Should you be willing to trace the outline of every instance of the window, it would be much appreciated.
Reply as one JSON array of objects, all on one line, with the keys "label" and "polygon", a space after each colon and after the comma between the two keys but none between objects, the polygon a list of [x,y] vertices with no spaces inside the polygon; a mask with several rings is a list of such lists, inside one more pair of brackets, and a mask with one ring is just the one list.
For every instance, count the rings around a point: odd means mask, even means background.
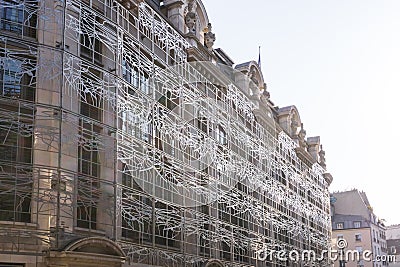
[{"label": "window", "polygon": [[[172,228],[168,228],[167,224],[158,224],[155,228],[155,243],[159,245],[166,246],[173,248],[179,248],[180,246],[179,237],[176,233]],[[161,210],[166,210],[165,221],[175,221],[179,222],[181,219],[180,213],[178,209],[168,204],[158,201],[155,204],[155,208]]]},{"label": "window", "polygon": [[[122,201],[124,209],[121,215],[122,217],[122,231],[121,235],[126,238],[128,238],[136,242],[144,243],[148,243],[152,242],[153,233],[151,216],[151,211],[152,203],[151,199],[147,198],[147,197],[135,194],[129,189],[124,188],[122,192]],[[145,214],[146,218],[141,222],[136,219],[139,213]],[[128,187],[130,186],[130,182],[127,184],[122,183]],[[134,181],[128,178],[129,181]]]},{"label": "window", "polygon": [[137,88],[139,87],[139,74],[137,70],[137,68],[132,67],[127,61],[123,60],[122,65],[122,74],[125,81]]},{"label": "window", "polygon": [[0,24],[2,29],[22,34],[23,23],[24,21],[24,16],[23,5],[21,4],[17,1],[0,1],[0,4],[5,6],[3,7],[1,14],[1,24]]},{"label": "window", "polygon": [[390,249],[390,253],[392,254],[396,254],[397,250],[396,252],[396,247],[395,246],[391,246]]},{"label": "window", "polygon": [[141,139],[146,142],[149,143],[151,143],[152,139],[152,124],[150,123],[143,123],[141,126]]},{"label": "window", "polygon": [[355,221],[353,222],[354,228],[360,228],[361,226],[361,222],[359,221]]},{"label": "window", "polygon": [[102,45],[99,39],[96,35],[97,29],[96,30],[97,23],[101,23],[99,18],[97,17],[91,22],[89,18],[94,14],[87,14],[83,8],[82,12],[88,17],[81,20],[81,26],[80,47],[81,55],[88,59],[92,62],[101,63],[102,49]]},{"label": "window", "polygon": [[378,242],[378,240],[377,236],[378,236],[377,232],[373,229],[372,231],[373,239],[374,242]]},{"label": "window", "polygon": [[345,237],[341,234],[339,235],[337,235],[337,239],[339,240],[343,240],[344,238]]},{"label": "window", "polygon": [[[171,91],[167,91],[164,96],[163,96],[157,101],[166,107],[170,110],[171,110],[175,109],[178,106],[180,101],[179,96],[172,92]],[[142,90],[148,90],[148,82],[141,81],[141,88],[142,92],[147,93]],[[146,84],[147,82],[147,86]],[[142,87],[143,86],[145,87]]]},{"label": "window", "polygon": [[28,58],[14,58],[6,56],[5,53],[0,52],[0,60],[2,64],[0,64],[0,96],[14,98],[18,98],[33,101],[34,99],[35,87],[34,89],[35,79],[35,72],[36,64],[32,59]]},{"label": "window", "polygon": [[175,56],[176,54],[174,49],[170,49],[168,60],[169,65],[174,65],[176,61],[176,56]]},{"label": "window", "polygon": [[361,237],[363,236],[359,233],[355,235],[355,241],[360,241],[363,239]]},{"label": "window", "polygon": [[209,130],[209,125],[208,125],[209,123],[207,119],[208,118],[203,117],[199,117],[197,120],[197,128],[201,130],[203,133],[208,134]]},{"label": "window", "polygon": [[97,147],[100,142],[100,136],[101,128],[91,123],[81,121],[79,147],[78,153],[79,163],[79,173],[96,177],[99,177],[100,169],[99,154],[98,147]]},{"label": "window", "polygon": [[36,33],[36,29],[37,17],[36,15],[37,5],[34,1],[26,1],[4,0],[0,0],[0,6],[2,7],[0,10],[0,29],[19,34],[23,34],[24,36],[35,37]]},{"label": "window", "polygon": [[338,223],[336,225],[337,230],[338,229],[343,229],[344,227],[344,223],[342,222]]},{"label": "window", "polygon": [[86,201],[78,200],[77,205],[77,226],[83,228],[92,229],[96,229],[96,225],[97,209],[95,206],[91,205]]},{"label": "window", "polygon": [[150,92],[150,86],[149,79],[147,75],[142,74],[141,76],[140,74],[139,84],[140,90],[145,94],[149,94]]},{"label": "window", "polygon": [[80,92],[81,90],[80,109],[80,114],[84,115],[93,119],[100,121],[102,120],[102,107],[103,105],[101,91],[101,83],[98,81],[102,79],[101,78],[100,72],[91,68],[89,68],[88,72],[82,75],[82,82]]},{"label": "window", "polygon": [[0,186],[0,221],[27,222],[31,222],[31,217],[30,212],[31,204],[32,188],[33,182],[31,178],[27,176],[24,172],[29,170],[14,169],[12,175],[2,179]]},{"label": "window", "polygon": [[[32,143],[32,136],[22,136],[21,131],[26,130],[25,134],[29,133],[29,128],[24,127],[22,123],[14,122],[0,121],[0,160],[4,163],[1,168],[4,175],[0,183],[0,221],[31,222],[30,211],[32,188],[31,169],[22,167],[32,163],[32,157],[31,153]],[[16,165],[16,164],[20,166],[17,168],[10,167],[10,165]],[[31,125],[33,122],[25,121],[26,125]]]},{"label": "window", "polygon": [[100,183],[99,179],[100,175],[100,165],[98,145],[99,141],[99,135],[101,131],[101,128],[91,123],[87,122],[81,121],[79,146],[78,151],[78,162],[79,160],[78,170],[79,174],[78,179],[77,213],[77,226],[83,228],[96,229],[97,223],[97,206],[100,195]]},{"label": "window", "polygon": [[225,130],[221,127],[223,126],[218,125],[216,128],[215,133],[215,137],[217,142],[222,145],[226,145],[227,143],[227,139]]},{"label": "window", "polygon": [[[30,134],[30,130],[32,126],[32,121],[27,120],[12,123],[14,122],[6,122],[8,121],[0,122],[0,161],[13,162],[28,164],[32,163],[32,158],[31,154],[32,146],[32,137]],[[21,131],[24,131],[25,136],[22,135]]]}]

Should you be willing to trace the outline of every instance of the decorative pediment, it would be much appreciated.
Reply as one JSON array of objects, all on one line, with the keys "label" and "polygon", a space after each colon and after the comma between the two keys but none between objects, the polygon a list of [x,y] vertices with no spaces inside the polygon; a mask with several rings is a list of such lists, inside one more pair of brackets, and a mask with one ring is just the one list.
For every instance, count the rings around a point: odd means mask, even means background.
[{"label": "decorative pediment", "polygon": [[203,44],[205,41],[204,32],[208,32],[209,22],[208,16],[204,6],[201,0],[186,0],[185,2],[186,4],[184,9],[184,13],[185,23],[186,28],[184,31],[184,33],[195,35],[199,42]]},{"label": "decorative pediment", "polygon": [[90,237],[88,238],[84,238],[74,242],[70,244],[65,247],[64,251],[78,252],[98,254],[114,256],[124,257],[126,256],[122,249],[114,242],[106,238],[100,237]]},{"label": "decorative pediment", "polygon": [[109,267],[122,267],[126,260],[126,255],[119,245],[109,239],[102,237],[87,237],[72,242],[59,251],[49,251],[46,257],[47,266],[86,266]]},{"label": "decorative pediment", "polygon": [[209,260],[206,265],[205,267],[223,267],[225,266],[221,261],[217,260]]},{"label": "decorative pediment", "polygon": [[236,65],[235,68],[237,70],[248,76],[248,77],[260,90],[261,91],[266,90],[266,84],[265,84],[262,72],[257,62],[255,61],[251,61]]},{"label": "decorative pediment", "polygon": [[277,112],[278,123],[287,134],[293,138],[297,138],[298,135],[302,129],[302,125],[299,113],[297,109],[293,104],[292,106],[282,107],[284,108],[279,108]]}]

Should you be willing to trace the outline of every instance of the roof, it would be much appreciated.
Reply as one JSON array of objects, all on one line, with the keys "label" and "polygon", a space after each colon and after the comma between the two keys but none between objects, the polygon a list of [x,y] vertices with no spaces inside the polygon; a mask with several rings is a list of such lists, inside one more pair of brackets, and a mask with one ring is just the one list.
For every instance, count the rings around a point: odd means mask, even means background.
[{"label": "roof", "polygon": [[386,239],[389,240],[395,240],[400,239],[400,225],[398,224],[396,225],[391,225],[387,227],[386,232]]},{"label": "roof", "polygon": [[[335,214],[332,218],[332,229],[335,230],[353,229],[370,227],[369,223],[363,216],[359,215],[353,215],[339,214]],[[337,229],[336,226],[337,223],[343,223],[343,229]],[[360,227],[355,228],[357,227],[354,226],[354,222],[359,222],[361,223]]]},{"label": "roof", "polygon": [[364,202],[367,206],[371,206],[366,194],[364,191],[359,191],[360,194]]},{"label": "roof", "polygon": [[217,57],[218,57],[222,60],[226,62],[227,65],[231,66],[235,63],[234,62],[221,48],[218,48],[214,49],[214,51]]},{"label": "roof", "polygon": [[242,63],[236,65],[235,68],[236,69],[246,67],[248,67],[252,62],[258,64],[254,61],[250,61]]},{"label": "roof", "polygon": [[335,214],[358,215],[363,216],[366,220],[371,221],[371,215],[372,211],[365,193],[361,193],[357,188],[352,190],[339,192],[333,192],[331,195],[337,199],[333,205],[334,207]]}]

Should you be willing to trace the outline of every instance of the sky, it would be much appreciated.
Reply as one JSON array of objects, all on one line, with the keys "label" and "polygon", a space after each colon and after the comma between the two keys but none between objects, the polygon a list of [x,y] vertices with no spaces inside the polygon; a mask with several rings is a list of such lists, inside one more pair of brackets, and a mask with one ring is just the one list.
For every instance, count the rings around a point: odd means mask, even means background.
[{"label": "sky", "polygon": [[334,179],[329,191],[342,191],[356,188],[366,192],[375,214],[386,221],[387,225],[400,223],[400,211],[395,200],[400,193],[400,176],[398,170],[400,166],[400,115],[397,108],[400,94],[400,0],[233,0],[202,0],[217,39],[213,48],[221,47],[237,64],[252,60],[258,61],[258,46],[261,46],[261,64],[264,77],[273,102],[280,107],[296,105],[308,137],[321,135],[321,142],[326,153],[327,167]]}]

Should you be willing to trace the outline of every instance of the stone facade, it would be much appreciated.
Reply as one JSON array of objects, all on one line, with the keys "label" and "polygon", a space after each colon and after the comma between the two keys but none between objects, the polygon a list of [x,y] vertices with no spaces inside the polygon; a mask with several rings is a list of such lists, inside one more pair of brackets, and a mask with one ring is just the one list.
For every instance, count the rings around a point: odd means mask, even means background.
[{"label": "stone facade", "polygon": [[[332,206],[332,239],[334,246],[340,238],[345,239],[349,246],[345,249],[363,251],[368,250],[372,252],[371,258],[374,261],[367,261],[363,260],[357,261],[347,261],[345,264],[346,267],[382,267],[388,265],[386,237],[385,234],[385,227],[381,220],[374,214],[371,205],[365,193],[355,189],[350,191],[338,192],[333,193],[331,198]],[[334,266],[342,267],[339,261],[337,261]]]},{"label": "stone facade", "polygon": [[393,225],[387,226],[386,231],[387,252],[389,255],[393,255],[395,258],[388,264],[392,267],[396,267],[400,266],[400,225],[396,224],[398,225]]},{"label": "stone facade", "polygon": [[317,252],[328,248],[330,243],[329,194],[327,189],[333,178],[326,171],[324,154],[318,137],[307,137],[296,106],[278,108],[272,103],[259,65],[253,61],[236,65],[222,49],[213,47],[218,34],[211,25],[201,1],[85,0],[46,0],[38,1],[0,0],[0,266],[135,266],[298,266],[302,264],[257,259],[256,251],[262,249],[312,249]]}]

